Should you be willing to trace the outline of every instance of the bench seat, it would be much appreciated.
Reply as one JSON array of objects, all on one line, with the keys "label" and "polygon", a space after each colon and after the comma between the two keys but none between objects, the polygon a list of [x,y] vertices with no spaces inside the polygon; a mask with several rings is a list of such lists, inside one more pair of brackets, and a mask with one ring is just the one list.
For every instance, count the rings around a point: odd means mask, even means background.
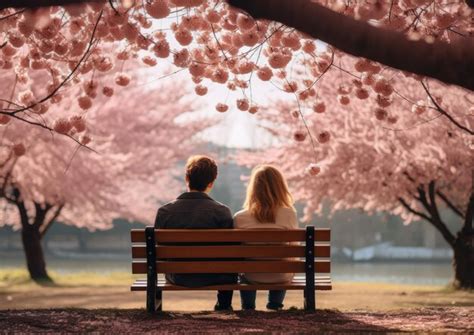
[{"label": "bench seat", "polygon": [[[220,290],[304,290],[306,282],[304,276],[295,276],[292,283],[284,284],[236,284],[218,285],[198,287],[185,287],[171,284],[166,282],[164,278],[159,278],[157,282],[157,288],[163,291],[185,291]],[[330,276],[317,276],[315,279],[315,290],[332,290],[332,285]],[[131,291],[147,291],[147,279],[138,279],[131,285]]]}]

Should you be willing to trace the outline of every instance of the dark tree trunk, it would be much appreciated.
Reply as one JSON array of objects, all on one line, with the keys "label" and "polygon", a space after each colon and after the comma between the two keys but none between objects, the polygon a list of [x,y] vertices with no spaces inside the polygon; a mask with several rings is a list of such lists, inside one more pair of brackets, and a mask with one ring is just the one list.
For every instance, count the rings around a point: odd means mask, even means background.
[{"label": "dark tree trunk", "polygon": [[[446,241],[451,247],[454,253],[453,261],[454,275],[454,287],[462,289],[474,289],[474,231],[473,227],[474,211],[474,177],[471,185],[472,189],[465,214],[457,207],[441,192],[436,190],[435,182],[431,181],[428,186],[428,194],[424,185],[419,185],[418,190],[418,195],[416,198],[424,207],[427,213],[420,212],[411,207],[403,198],[399,198],[400,203],[410,212],[431,223],[441,234]],[[462,229],[455,235],[451,232],[441,218],[436,201],[437,194],[448,206],[455,213],[465,220]],[[413,181],[409,175],[406,175]]]},{"label": "dark tree trunk", "polygon": [[27,268],[32,279],[37,282],[52,281],[48,274],[46,270],[46,265],[42,246],[41,241],[41,234],[38,228],[32,225],[28,226],[23,226],[21,234],[23,246],[26,258]]},{"label": "dark tree trunk", "polygon": [[455,278],[454,285],[459,288],[466,289],[474,289],[474,250],[473,245],[474,235],[468,235],[460,232],[455,244],[453,248],[454,252],[453,266],[455,273]]},{"label": "dark tree trunk", "polygon": [[[464,289],[474,289],[474,232],[473,228],[474,210],[474,178],[473,178],[472,185],[472,190],[466,212],[464,219],[464,224],[462,229],[458,234],[453,247],[454,253],[454,259],[453,264],[455,272],[455,286]],[[473,177],[474,177],[474,170],[473,172]]]}]

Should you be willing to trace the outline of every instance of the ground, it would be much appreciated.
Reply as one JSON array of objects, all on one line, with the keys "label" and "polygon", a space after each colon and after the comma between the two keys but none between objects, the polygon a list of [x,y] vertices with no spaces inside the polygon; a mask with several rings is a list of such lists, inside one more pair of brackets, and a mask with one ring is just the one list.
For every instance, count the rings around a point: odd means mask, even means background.
[{"label": "ground", "polygon": [[67,275],[54,275],[55,285],[40,286],[29,281],[23,271],[8,269],[0,271],[0,323],[2,331],[13,332],[51,331],[146,332],[160,331],[193,333],[210,332],[235,332],[292,332],[301,333],[319,330],[330,331],[451,331],[474,332],[474,292],[456,291],[441,286],[422,286],[369,283],[335,282],[332,292],[317,292],[317,310],[314,314],[302,311],[302,292],[289,292],[285,304],[286,311],[280,312],[266,312],[264,291],[259,294],[257,307],[259,312],[238,312],[239,296],[234,294],[235,313],[220,313],[210,312],[214,301],[214,292],[164,292],[164,313],[152,316],[147,315],[144,310],[145,298],[143,292],[129,292],[129,286],[133,278],[126,273],[115,273],[104,275],[89,273],[79,273]]}]

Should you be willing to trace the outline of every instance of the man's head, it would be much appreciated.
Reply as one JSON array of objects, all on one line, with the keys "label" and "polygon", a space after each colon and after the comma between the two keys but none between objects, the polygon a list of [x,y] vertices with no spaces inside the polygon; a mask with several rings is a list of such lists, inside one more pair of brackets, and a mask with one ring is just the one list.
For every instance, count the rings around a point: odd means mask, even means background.
[{"label": "man's head", "polygon": [[217,175],[218,170],[217,165],[214,160],[206,156],[198,155],[189,157],[189,158],[186,164],[186,181],[188,185],[190,191],[209,192],[212,188]]}]

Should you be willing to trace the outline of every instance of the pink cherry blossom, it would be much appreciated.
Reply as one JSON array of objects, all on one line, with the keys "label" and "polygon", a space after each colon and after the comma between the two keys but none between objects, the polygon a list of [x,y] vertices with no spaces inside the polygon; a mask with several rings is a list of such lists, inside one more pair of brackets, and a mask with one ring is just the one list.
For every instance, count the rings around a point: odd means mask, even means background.
[{"label": "pink cherry blossom", "polygon": [[297,91],[298,87],[298,84],[294,81],[290,81],[292,82],[287,82],[285,83],[283,88],[285,92],[289,92],[293,93]]},{"label": "pink cherry blossom", "polygon": [[387,111],[381,108],[377,108],[375,111],[375,115],[378,121],[379,120],[384,120],[386,119],[388,115]]},{"label": "pink cherry blossom", "polygon": [[92,106],[92,101],[90,97],[88,96],[81,96],[77,99],[79,107],[84,110],[90,109]]},{"label": "pink cherry blossom", "polygon": [[23,143],[17,143],[15,144],[14,144],[12,149],[15,156],[19,157],[25,155],[26,151],[26,149]]},{"label": "pink cherry blossom", "polygon": [[228,106],[228,105],[222,103],[218,103],[215,108],[216,108],[217,111],[222,113],[227,111],[229,107]]},{"label": "pink cherry blossom", "polygon": [[317,113],[324,113],[326,110],[326,106],[324,102],[318,102],[313,105],[313,111]]},{"label": "pink cherry blossom", "polygon": [[419,115],[425,113],[426,111],[426,107],[423,101],[418,101],[417,103],[412,106],[412,112]]},{"label": "pink cherry blossom", "polygon": [[0,125],[4,125],[9,123],[11,119],[11,117],[7,115],[0,114]]},{"label": "pink cherry blossom", "polygon": [[367,89],[363,88],[357,88],[355,92],[356,97],[362,100],[364,100],[368,98],[369,96],[369,91]]},{"label": "pink cherry blossom", "polygon": [[271,79],[273,75],[273,73],[271,69],[267,66],[263,66],[265,67],[260,67],[257,72],[257,75],[259,79],[263,81],[267,81]]},{"label": "pink cherry blossom", "polygon": [[313,163],[309,164],[306,170],[309,175],[314,176],[318,175],[321,171],[320,167],[317,165]]},{"label": "pink cherry blossom", "polygon": [[208,88],[202,85],[197,85],[195,88],[195,90],[196,94],[202,96],[207,94],[208,90]]},{"label": "pink cherry blossom", "polygon": [[188,49],[184,48],[177,52],[173,55],[173,61],[176,66],[184,68],[187,67],[190,61],[190,55]]},{"label": "pink cherry blossom", "polygon": [[257,106],[251,106],[248,110],[250,114],[255,114],[259,111],[259,107]]},{"label": "pink cherry blossom", "polygon": [[114,90],[113,88],[108,86],[104,86],[102,90],[103,95],[108,96],[106,97],[110,97],[114,94]]},{"label": "pink cherry blossom", "polygon": [[115,83],[120,86],[126,86],[130,84],[131,79],[129,75],[125,73],[117,73],[115,76]]},{"label": "pink cherry blossom", "polygon": [[87,145],[91,143],[92,139],[90,136],[86,135],[82,135],[80,138],[80,143],[84,145]]},{"label": "pink cherry blossom", "polygon": [[204,75],[206,67],[202,64],[196,63],[194,63],[190,65],[188,69],[191,75],[195,77],[199,77],[203,75]]},{"label": "pink cherry blossom", "polygon": [[314,42],[312,41],[305,41],[302,48],[305,53],[311,54],[315,52],[316,50],[316,46]]},{"label": "pink cherry blossom", "polygon": [[330,139],[330,133],[327,131],[323,131],[319,133],[317,138],[319,143],[327,143]]},{"label": "pink cherry blossom", "polygon": [[142,62],[147,65],[151,67],[155,66],[157,65],[157,61],[156,59],[151,57],[152,56],[146,56],[142,58]]},{"label": "pink cherry blossom", "polygon": [[237,104],[237,108],[242,111],[247,111],[249,108],[249,103],[248,99],[242,98],[244,99],[237,99],[236,104]]},{"label": "pink cherry blossom", "polygon": [[85,120],[82,116],[76,115],[74,115],[69,118],[69,122],[71,123],[72,127],[74,127],[77,132],[80,133],[86,130],[86,124]]},{"label": "pink cherry blossom", "polygon": [[190,44],[191,43],[193,39],[192,35],[188,30],[180,29],[175,32],[175,38],[182,46],[186,46]]},{"label": "pink cherry blossom", "polygon": [[346,95],[338,95],[338,100],[341,105],[348,105],[350,102],[350,98]]},{"label": "pink cherry blossom", "polygon": [[307,135],[305,131],[301,130],[298,130],[294,132],[293,135],[294,140],[298,142],[301,142],[305,140]]},{"label": "pink cherry blossom", "polygon": [[389,81],[384,78],[379,78],[375,83],[373,87],[373,88],[375,92],[383,95],[384,96],[390,96],[393,92],[393,88]]},{"label": "pink cherry blossom", "polygon": [[54,122],[53,127],[54,131],[61,134],[67,134],[72,128],[73,127],[71,122],[67,119],[63,118],[59,118]]},{"label": "pink cherry blossom", "polygon": [[148,14],[152,17],[158,19],[166,18],[170,13],[170,10],[169,5],[167,0],[157,0],[153,1],[147,2],[146,7],[145,7]]},{"label": "pink cherry blossom", "polygon": [[221,68],[217,68],[213,73],[211,78],[214,82],[221,83],[226,83],[228,79],[228,72]]},{"label": "pink cherry blossom", "polygon": [[160,40],[156,42],[155,43],[152,49],[157,57],[160,58],[167,58],[170,54],[170,48],[169,43],[165,40]]},{"label": "pink cherry blossom", "polygon": [[255,22],[253,18],[251,16],[243,14],[239,14],[236,21],[237,25],[241,31],[247,31],[255,27]]}]

